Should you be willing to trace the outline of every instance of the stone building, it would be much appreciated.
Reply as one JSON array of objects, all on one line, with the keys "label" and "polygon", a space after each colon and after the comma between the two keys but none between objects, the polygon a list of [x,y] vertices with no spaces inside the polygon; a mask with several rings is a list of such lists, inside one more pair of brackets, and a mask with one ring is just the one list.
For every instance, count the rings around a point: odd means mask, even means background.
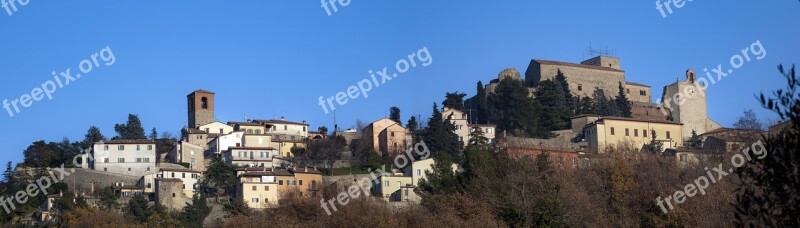
[{"label": "stone building", "polygon": [[661,103],[665,113],[674,121],[684,124],[682,128],[682,135],[685,137],[690,137],[693,130],[699,135],[713,130],[721,128],[721,125],[708,118],[706,90],[701,86],[696,86],[697,79],[694,71],[690,69],[686,71],[686,79],[683,81],[678,81],[664,87]]},{"label": "stone building", "polygon": [[387,118],[383,118],[372,123],[363,129],[364,134],[367,139],[364,142],[367,147],[368,148],[372,147],[376,153],[384,157],[397,155],[404,151],[411,142],[410,136],[408,130],[400,124]]},{"label": "stone building", "polygon": [[211,123],[215,121],[214,104],[214,98],[215,94],[213,92],[202,90],[197,90],[187,95],[188,105],[188,127],[196,129],[197,127]]},{"label": "stone building", "polygon": [[171,211],[179,211],[183,209],[186,205],[192,203],[192,199],[185,195],[184,189],[183,187],[184,183],[181,179],[171,178],[156,178],[155,180],[156,192],[156,201]]}]

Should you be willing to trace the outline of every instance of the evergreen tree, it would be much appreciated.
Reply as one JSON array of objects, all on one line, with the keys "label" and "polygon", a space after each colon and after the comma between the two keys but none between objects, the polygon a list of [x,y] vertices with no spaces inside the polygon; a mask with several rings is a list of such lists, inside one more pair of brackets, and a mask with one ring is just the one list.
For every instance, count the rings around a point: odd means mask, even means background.
[{"label": "evergreen tree", "polygon": [[619,82],[619,89],[618,94],[615,100],[617,106],[619,110],[619,115],[623,117],[632,117],[631,108],[631,103],[628,99],[621,82]]},{"label": "evergreen tree", "polygon": [[457,92],[451,93],[447,92],[449,93],[446,93],[446,98],[443,102],[442,104],[444,108],[449,108],[457,110],[464,111],[465,107],[464,106],[464,98],[466,95],[465,93],[461,93]]},{"label": "evergreen tree", "polygon": [[593,99],[587,96],[588,97],[582,97],[579,99],[579,103],[576,112],[577,115],[588,114],[594,114],[593,109],[594,106]]},{"label": "evergreen tree", "polygon": [[569,83],[568,83],[565,75],[559,69],[556,76],[555,75],[554,81],[558,83],[557,84],[561,86],[561,89],[564,95],[564,99],[566,102],[567,107],[571,117],[573,113],[571,113],[571,111],[576,109],[577,107],[577,99],[576,97],[572,95],[571,91],[569,88]]},{"label": "evergreen tree", "polygon": [[147,139],[144,128],[143,128],[140,120],[137,115],[129,114],[127,124],[116,124],[114,128],[118,135],[119,139],[131,140],[142,139]]},{"label": "evergreen tree", "polygon": [[182,226],[187,227],[203,227],[203,222],[210,213],[212,208],[208,206],[206,198],[203,196],[197,196],[201,194],[196,194],[192,200],[192,204],[186,204],[181,215]]},{"label": "evergreen tree", "polygon": [[702,145],[703,145],[702,139],[698,136],[695,130],[692,130],[691,134],[692,134],[688,141],[688,147],[696,149],[702,149]]},{"label": "evergreen tree", "polygon": [[570,108],[570,103],[565,93],[564,88],[560,81],[556,81],[548,79],[539,83],[538,88],[535,93],[535,99],[542,107],[542,112],[540,126],[552,131],[561,130],[569,128],[570,118],[572,115]]},{"label": "evergreen tree", "polygon": [[4,171],[3,175],[4,181],[2,182],[6,184],[13,183],[14,172],[12,168],[12,163],[10,160],[7,164],[6,170]]},{"label": "evergreen tree", "polygon": [[443,118],[441,113],[438,108],[438,106],[434,103],[433,108],[433,112],[428,122],[428,127],[421,132],[420,139],[425,142],[432,154],[446,154],[449,161],[460,161],[461,157],[461,151],[463,144],[458,141],[458,137],[455,133],[455,126],[448,120]]},{"label": "evergreen tree", "polygon": [[151,132],[150,137],[151,140],[155,140],[158,139],[158,134],[156,128],[154,128],[156,127],[152,128]]},{"label": "evergreen tree", "polygon": [[411,116],[408,121],[406,127],[408,128],[409,132],[413,133],[417,131],[419,126],[415,116]]},{"label": "evergreen tree", "polygon": [[391,107],[390,110],[390,114],[389,118],[397,123],[402,125],[401,116],[401,110],[397,107]]},{"label": "evergreen tree", "polygon": [[657,135],[655,130],[651,130],[651,142],[649,143],[647,149],[648,147],[649,152],[656,154],[658,154],[662,152],[663,150],[663,144],[661,141],[657,141]]},{"label": "evergreen tree", "polygon": [[477,85],[477,105],[476,109],[477,113],[476,118],[478,124],[485,124],[487,123],[488,111],[488,103],[487,99],[486,90],[484,86],[480,80]]},{"label": "evergreen tree", "polygon": [[83,142],[88,145],[91,145],[97,142],[106,140],[102,133],[101,132],[98,127],[94,126],[91,126],[87,132],[87,133]]},{"label": "evergreen tree", "polygon": [[552,136],[550,132],[545,128],[540,127],[539,123],[541,115],[541,108],[539,103],[535,100],[530,98],[528,88],[523,85],[521,81],[509,79],[505,79],[500,82],[495,91],[489,97],[489,122],[497,124],[498,132],[506,132],[512,136],[531,137],[547,138]]},{"label": "evergreen tree", "polygon": [[327,136],[328,134],[328,128],[325,126],[322,126],[318,127],[318,132],[324,136]]},{"label": "evergreen tree", "polygon": [[479,127],[473,127],[470,131],[470,137],[467,148],[468,147],[472,147],[475,149],[483,151],[489,151],[489,140],[485,136],[482,129]]},{"label": "evergreen tree", "polygon": [[594,104],[592,109],[592,113],[597,115],[608,116],[611,112],[611,110],[609,110],[609,104],[608,106],[609,101],[607,97],[602,89],[597,88],[593,93],[592,98],[592,103]]}]

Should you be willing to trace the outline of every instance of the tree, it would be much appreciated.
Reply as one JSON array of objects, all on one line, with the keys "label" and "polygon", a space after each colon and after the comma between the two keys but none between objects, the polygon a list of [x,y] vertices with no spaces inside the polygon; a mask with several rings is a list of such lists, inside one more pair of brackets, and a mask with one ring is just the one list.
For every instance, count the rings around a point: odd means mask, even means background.
[{"label": "tree", "polygon": [[593,109],[594,106],[593,99],[587,96],[585,97],[581,97],[578,102],[578,107],[577,105],[576,113],[577,115],[588,114],[594,114]]},{"label": "tree", "polygon": [[616,104],[616,105],[619,109],[619,112],[620,116],[625,117],[632,117],[631,108],[631,103],[628,99],[623,86],[620,81],[619,84],[618,90],[618,94],[615,100]]},{"label": "tree", "polygon": [[130,199],[128,203],[128,207],[127,211],[134,217],[137,222],[142,223],[146,223],[150,215],[150,211],[148,205],[148,201],[141,195],[136,195]]},{"label": "tree", "polygon": [[325,126],[321,126],[318,128],[318,132],[324,136],[327,136],[328,134],[328,128]]},{"label": "tree", "polygon": [[247,216],[252,212],[246,202],[244,202],[242,198],[234,197],[227,203],[223,205],[223,210],[230,215],[234,216],[238,215]]},{"label": "tree", "polygon": [[[763,107],[777,113],[781,120],[789,122],[788,126],[779,132],[753,144],[751,154],[756,157],[735,171],[742,182],[736,191],[736,209],[735,213],[736,225],[740,227],[800,227],[800,194],[796,189],[800,189],[800,157],[797,152],[800,147],[800,95],[800,79],[796,76],[794,67],[788,72],[784,70],[783,66],[779,66],[779,71],[787,80],[788,87],[776,91],[768,98],[761,94],[759,100]],[[755,118],[754,114],[746,112],[744,120],[737,127],[760,129]]]},{"label": "tree", "polygon": [[540,104],[542,109],[540,121],[540,125],[541,127],[551,131],[561,130],[569,128],[570,123],[570,119],[572,115],[571,108],[571,95],[565,93],[569,93],[565,91],[561,81],[556,81],[548,79],[539,83],[538,88],[535,93],[535,100]]},{"label": "tree", "polygon": [[697,134],[695,130],[692,130],[691,135],[691,136],[688,141],[687,146],[691,148],[698,149],[702,149],[703,144],[702,140]]},{"label": "tree", "polygon": [[466,95],[465,93],[461,93],[457,92],[451,93],[447,92],[445,100],[442,103],[443,107],[457,110],[464,111],[465,107],[464,106],[464,98]]},{"label": "tree", "polygon": [[570,89],[569,88],[569,84],[565,75],[558,69],[556,77],[555,75],[554,80],[559,86],[560,84],[564,97],[565,102],[566,100],[567,107],[570,111],[575,110],[577,107],[577,97],[573,96]]},{"label": "tree", "polygon": [[212,208],[208,206],[206,198],[200,194],[196,194],[192,200],[192,204],[186,204],[181,215],[181,222],[183,226],[190,227],[203,227],[203,222],[210,213]]},{"label": "tree", "polygon": [[402,125],[401,116],[401,110],[397,107],[391,107],[390,110],[390,114],[389,118],[397,123]]},{"label": "tree", "polygon": [[14,172],[12,168],[12,163],[10,160],[7,164],[6,169],[3,174],[3,179],[4,177],[3,183],[8,184],[8,183],[12,183],[14,182],[13,180]]},{"label": "tree", "polygon": [[470,137],[467,148],[468,147],[473,147],[477,150],[482,151],[489,151],[489,140],[485,136],[482,129],[479,127],[473,127],[470,131]]},{"label": "tree", "polygon": [[346,149],[346,139],[342,138],[344,137],[340,135],[339,136],[326,138],[321,140],[311,142],[308,147],[308,155],[310,160],[314,163],[321,163],[326,164],[329,169],[332,169],[334,164],[337,160],[341,159],[342,152]]},{"label": "tree", "polygon": [[763,125],[758,119],[752,109],[747,109],[749,110],[745,110],[743,116],[738,118],[736,122],[733,124],[734,128],[740,129],[753,130],[762,130],[764,129]]},{"label": "tree", "polygon": [[120,206],[117,202],[118,197],[111,191],[110,187],[106,187],[104,188],[100,189],[98,194],[100,198],[100,202],[102,206],[106,209],[118,209],[116,208]]},{"label": "tree", "polygon": [[149,137],[151,140],[155,140],[158,139],[158,133],[155,127],[153,129],[152,127],[151,133]]},{"label": "tree", "polygon": [[51,145],[49,145],[43,141],[37,141],[32,144],[23,152],[24,158],[23,165],[30,167],[45,167],[56,166],[56,164],[60,159],[60,155],[55,151]]},{"label": "tree", "polygon": [[127,124],[116,124],[114,128],[118,135],[119,139],[131,140],[142,139],[146,139],[145,132],[140,120],[137,115],[129,114]]},{"label": "tree", "polygon": [[420,140],[425,142],[432,154],[446,154],[451,161],[460,161],[461,153],[460,154],[463,144],[459,142],[458,137],[455,133],[455,127],[450,120],[443,119],[442,115],[437,106],[434,102],[432,115],[428,122],[428,127],[420,132]]},{"label": "tree", "polygon": [[225,191],[223,192],[228,193],[228,190],[232,190],[235,185],[235,178],[234,174],[235,172],[233,168],[219,158],[217,157],[212,157],[208,167],[206,171],[205,176],[202,181],[202,185],[209,188],[205,190],[214,193],[218,196],[220,192]]},{"label": "tree", "polygon": [[418,124],[415,116],[411,116],[408,121],[406,126],[407,128],[412,134],[418,130],[419,124]]},{"label": "tree", "polygon": [[477,119],[477,123],[480,124],[486,124],[488,119],[488,102],[485,88],[481,81],[479,81],[477,85],[477,96],[476,94],[477,100]]},{"label": "tree", "polygon": [[540,126],[541,107],[539,103],[530,97],[528,88],[523,85],[521,81],[510,79],[503,79],[496,88],[494,93],[489,96],[489,122],[497,124],[498,132],[506,132],[512,136],[548,138],[552,136],[551,132]]},{"label": "tree", "polygon": [[101,132],[99,128],[95,126],[91,126],[87,132],[85,136],[84,142],[85,144],[90,146],[95,143],[106,140],[106,139]]},{"label": "tree", "polygon": [[656,154],[658,154],[662,152],[663,150],[663,143],[660,141],[656,140],[657,136],[656,132],[655,130],[651,130],[651,142],[649,143],[647,149],[648,147],[649,152]]}]

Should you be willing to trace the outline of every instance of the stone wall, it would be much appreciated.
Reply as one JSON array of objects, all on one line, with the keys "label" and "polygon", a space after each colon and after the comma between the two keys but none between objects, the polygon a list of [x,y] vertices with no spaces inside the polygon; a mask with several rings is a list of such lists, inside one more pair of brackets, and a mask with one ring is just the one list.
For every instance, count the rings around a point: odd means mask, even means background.
[{"label": "stone wall", "polygon": [[136,185],[142,177],[132,176],[102,172],[86,169],[75,169],[74,172],[67,170],[73,173],[66,177],[61,182],[67,184],[71,190],[75,190],[80,193],[92,194],[92,187],[94,182],[94,193],[98,192],[102,188],[107,188],[111,186],[115,183],[122,182],[127,186],[130,185]]},{"label": "stone wall", "polygon": [[571,92],[574,95],[584,97],[591,97],[596,87],[603,90],[608,97],[617,95],[619,83],[625,84],[625,74],[621,71],[609,70],[578,66],[566,64],[562,65],[548,64],[541,64],[534,60],[532,60],[526,73],[526,85],[535,86],[541,81],[555,78],[559,70],[565,75]]},{"label": "stone wall", "polygon": [[184,193],[183,188],[183,182],[179,179],[157,178],[155,186],[156,186],[156,201],[164,206],[169,210],[176,211],[180,211],[185,207],[187,203],[192,203],[191,198],[187,197]]}]

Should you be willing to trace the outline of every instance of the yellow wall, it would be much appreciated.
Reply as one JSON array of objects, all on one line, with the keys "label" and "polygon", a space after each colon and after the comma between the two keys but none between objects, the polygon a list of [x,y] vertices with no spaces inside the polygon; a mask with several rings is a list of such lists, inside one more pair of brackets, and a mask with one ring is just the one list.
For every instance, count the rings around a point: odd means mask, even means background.
[{"label": "yellow wall", "polygon": [[[635,148],[641,148],[645,145],[650,143],[652,139],[651,129],[656,131],[656,140],[666,140],[662,149],[673,148],[683,145],[682,129],[680,124],[672,123],[656,123],[643,121],[621,120],[604,119],[601,122],[591,125],[585,129],[585,133],[589,146],[589,151],[603,153],[608,146],[617,145],[624,142],[631,142]],[[670,137],[667,138],[668,131]],[[626,128],[628,132],[626,135]]]}]

